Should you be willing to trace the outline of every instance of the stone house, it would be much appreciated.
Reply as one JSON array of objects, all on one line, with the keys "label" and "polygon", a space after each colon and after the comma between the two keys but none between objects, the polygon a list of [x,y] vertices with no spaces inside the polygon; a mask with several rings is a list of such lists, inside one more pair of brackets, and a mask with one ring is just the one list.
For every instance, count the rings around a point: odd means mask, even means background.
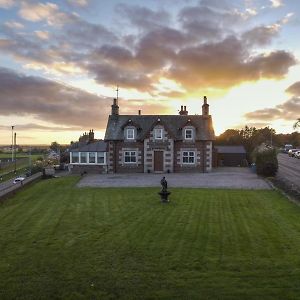
[{"label": "stone house", "polygon": [[96,174],[108,172],[107,163],[107,144],[102,140],[95,140],[93,130],[90,130],[89,133],[85,133],[80,137],[78,142],[72,144],[69,150],[70,155],[70,159],[69,170],[73,173],[77,174],[90,173],[96,173]]},{"label": "stone house", "polygon": [[212,170],[213,142],[215,138],[211,115],[209,115],[209,107],[206,96],[202,107],[202,115],[188,115],[187,107],[182,105],[178,115],[142,115],[140,110],[137,115],[119,115],[118,99],[114,99],[111,114],[108,119],[104,141],[95,141],[93,130],[79,138],[79,145],[70,150],[70,167],[73,173],[81,173],[85,172],[90,173],[158,173],[181,172],[208,172]]},{"label": "stone house", "polygon": [[107,161],[108,172],[113,173],[122,173],[135,172],[145,173],[160,172],[164,173],[169,172],[209,172],[212,168],[212,148],[215,137],[213,128],[211,115],[209,115],[209,107],[206,96],[202,107],[202,115],[189,115],[186,106],[182,106],[178,115],[142,115],[140,110],[137,115],[120,115],[117,99],[114,99],[111,114],[108,120],[105,137],[108,146]]}]

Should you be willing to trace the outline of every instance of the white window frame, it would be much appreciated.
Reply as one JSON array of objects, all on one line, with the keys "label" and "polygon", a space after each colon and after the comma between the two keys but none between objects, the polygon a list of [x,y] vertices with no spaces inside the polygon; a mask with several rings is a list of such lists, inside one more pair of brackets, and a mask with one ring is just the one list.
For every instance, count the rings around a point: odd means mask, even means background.
[{"label": "white window frame", "polygon": [[[80,153],[76,151],[77,152],[70,152],[71,154],[71,160],[70,160],[72,164],[78,164],[79,162]],[[73,157],[74,157],[73,153],[77,153],[78,154],[77,159],[78,159],[77,162],[73,162]]]},{"label": "white window frame", "polygon": [[[185,131],[185,139],[188,140],[192,140],[193,138],[193,129],[189,128],[186,128]],[[187,131],[190,131],[191,133],[191,137],[187,137]]]},{"label": "white window frame", "polygon": [[[88,152],[79,152],[79,163],[82,164],[88,164]],[[86,162],[81,162],[82,153],[83,154],[85,154]]]},{"label": "white window frame", "polygon": [[[125,150],[124,153],[124,163],[127,164],[137,164],[137,151],[133,150]],[[135,157],[135,161],[126,161],[126,156],[130,158],[131,159],[133,157]],[[128,155],[126,155],[126,153],[131,153]]]},{"label": "white window frame", "polygon": [[[96,164],[97,162],[97,156],[96,152],[88,152],[88,164]],[[95,162],[94,160],[94,162],[90,162],[90,154],[93,153],[94,155]]]},{"label": "white window frame", "polygon": [[[187,164],[191,165],[196,163],[195,162],[196,155],[195,151],[191,151],[187,150],[186,151],[182,151],[182,162],[183,164]],[[183,158],[187,158],[188,161],[187,162],[183,160],[185,159]],[[190,162],[190,158],[193,158],[193,162]],[[183,155],[186,153],[187,153],[187,155]],[[193,153],[192,155],[190,154]]]},{"label": "white window frame", "polygon": [[[98,165],[105,165],[106,163],[106,152],[98,151],[100,152],[96,152],[96,160]],[[98,161],[98,153],[103,153],[103,163]]]},{"label": "white window frame", "polygon": [[[154,131],[154,135],[155,139],[162,140],[163,138],[163,129],[161,128],[155,128]],[[157,133],[159,132],[160,134]]]},{"label": "white window frame", "polygon": [[[129,140],[134,140],[135,138],[135,132],[134,128],[127,128],[126,131],[126,138]],[[129,132],[132,132],[132,136],[130,136]]]}]

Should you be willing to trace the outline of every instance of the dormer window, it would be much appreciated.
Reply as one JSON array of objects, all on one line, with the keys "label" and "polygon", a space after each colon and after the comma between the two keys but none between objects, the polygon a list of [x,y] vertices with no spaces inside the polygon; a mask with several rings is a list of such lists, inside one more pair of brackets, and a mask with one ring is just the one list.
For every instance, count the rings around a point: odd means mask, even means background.
[{"label": "dormer window", "polygon": [[131,140],[135,138],[134,133],[134,129],[132,128],[128,128],[126,132],[127,133],[126,137],[128,138],[126,139],[131,139]]},{"label": "dormer window", "polygon": [[155,129],[154,133],[155,139],[162,139],[163,137],[163,129],[159,128],[160,129]]},{"label": "dormer window", "polygon": [[185,139],[188,140],[192,140],[193,138],[193,130],[191,129],[185,129]]}]

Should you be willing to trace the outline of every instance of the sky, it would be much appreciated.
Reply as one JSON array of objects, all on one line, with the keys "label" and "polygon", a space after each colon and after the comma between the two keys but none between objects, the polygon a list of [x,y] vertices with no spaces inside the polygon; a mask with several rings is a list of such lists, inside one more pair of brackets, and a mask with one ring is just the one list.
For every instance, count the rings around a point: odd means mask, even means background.
[{"label": "sky", "polygon": [[201,114],[203,95],[207,95],[216,135],[230,128],[240,129],[246,125],[260,127],[270,126],[280,133],[293,132],[293,124],[300,115],[300,0],[149,0],[145,1],[129,0],[39,0],[0,0],[0,144],[11,144],[11,126],[15,126],[19,144],[48,144],[54,141],[64,144],[76,141],[83,132],[94,129],[97,138],[103,138],[112,100],[115,96],[118,85],[120,114],[136,114],[140,108],[143,114],[177,114],[181,105],[186,105],[190,114]]}]

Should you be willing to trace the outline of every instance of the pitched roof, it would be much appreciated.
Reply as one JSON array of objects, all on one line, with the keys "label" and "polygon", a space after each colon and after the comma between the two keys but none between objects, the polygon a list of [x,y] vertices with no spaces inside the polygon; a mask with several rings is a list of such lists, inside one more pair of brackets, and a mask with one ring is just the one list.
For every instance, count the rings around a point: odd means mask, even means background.
[{"label": "pitched roof", "polygon": [[231,153],[242,154],[246,154],[246,150],[245,150],[244,146],[240,145],[241,146],[215,146],[215,147],[218,151],[218,153]]},{"label": "pitched roof", "polygon": [[174,136],[176,140],[182,140],[182,128],[190,121],[196,128],[196,140],[214,140],[215,138],[212,122],[211,116],[193,115],[122,115],[114,116],[110,115],[108,121],[104,140],[124,140],[124,135],[123,128],[126,123],[131,119],[132,123],[138,125],[137,132],[137,140],[143,140],[152,127],[155,122],[160,119],[162,124],[166,124],[166,129],[170,131],[169,133]]},{"label": "pitched roof", "polygon": [[78,143],[77,148],[76,146],[69,151],[72,152],[103,152],[107,151],[107,143],[102,140],[96,140],[96,141],[86,144],[88,143]]}]

